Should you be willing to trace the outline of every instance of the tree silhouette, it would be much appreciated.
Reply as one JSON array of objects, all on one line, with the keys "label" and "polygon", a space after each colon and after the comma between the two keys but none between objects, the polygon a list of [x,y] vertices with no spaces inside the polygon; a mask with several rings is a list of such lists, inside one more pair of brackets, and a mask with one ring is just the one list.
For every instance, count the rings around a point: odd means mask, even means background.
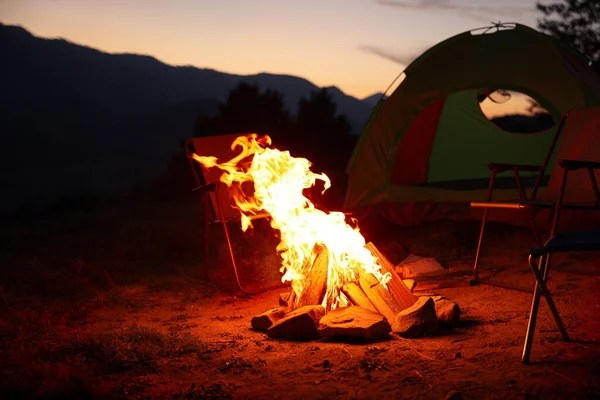
[{"label": "tree silhouette", "polygon": [[551,35],[567,43],[588,57],[589,57],[593,64],[593,68],[600,74],[600,1],[596,0],[560,0],[549,4],[536,3],[536,8],[544,14],[542,18],[538,20],[538,28],[542,31]]},{"label": "tree silhouette", "polygon": [[251,85],[247,83],[241,83],[229,92],[226,102],[219,104],[219,114],[214,117],[200,117],[196,122],[195,128],[196,136],[206,136],[222,134],[251,132],[276,136],[280,136],[281,131],[291,123],[291,117],[285,106],[282,93],[269,89],[262,93],[257,85]]},{"label": "tree silhouette", "polygon": [[201,117],[197,119],[195,126],[196,137],[226,134],[251,132],[270,135],[276,148],[293,150],[295,154],[308,158],[322,169],[343,168],[354,144],[354,139],[350,134],[351,128],[345,116],[337,115],[337,107],[330,93],[325,89],[312,92],[307,98],[300,98],[297,115],[293,119],[285,107],[282,93],[269,89],[261,93],[259,86],[241,82],[229,94],[225,102],[220,104],[218,116],[210,117]]},{"label": "tree silhouette", "polygon": [[337,115],[337,106],[327,88],[311,92],[308,99],[302,97],[298,104],[298,112],[295,122],[296,128],[303,140],[296,146],[314,158],[314,162],[320,164],[327,169],[340,167],[340,163],[344,163],[349,154],[348,148],[354,143],[350,135],[351,128],[345,115]]},{"label": "tree silhouette", "polygon": [[356,141],[357,137],[350,134],[351,128],[345,115],[337,115],[337,106],[332,97],[331,93],[326,89],[311,92],[308,98],[301,98],[298,104],[298,110],[294,125],[295,131],[294,142],[289,145],[298,154],[307,158],[313,163],[313,170],[326,173],[332,181],[332,187],[326,192],[324,196],[320,196],[321,187],[311,190],[309,196],[322,208],[339,209],[342,205],[347,177],[345,173],[346,165]]}]

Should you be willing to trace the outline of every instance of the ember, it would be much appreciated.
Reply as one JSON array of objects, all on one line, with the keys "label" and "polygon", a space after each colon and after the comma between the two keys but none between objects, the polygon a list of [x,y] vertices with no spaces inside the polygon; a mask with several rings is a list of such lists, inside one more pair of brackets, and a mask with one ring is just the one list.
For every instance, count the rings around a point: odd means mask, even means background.
[{"label": "ember", "polygon": [[[231,160],[220,162],[214,157],[192,156],[196,161],[208,168],[216,167],[223,170],[220,180],[228,186],[231,197],[242,215],[241,224],[244,231],[252,227],[251,218],[255,215],[268,212],[271,226],[279,232],[280,240],[277,250],[282,258],[282,282],[291,282],[292,292],[285,300],[286,314],[280,311],[268,313],[253,321],[261,321],[254,329],[273,331],[271,337],[282,337],[288,329],[282,325],[287,322],[293,325],[290,332],[305,328],[301,324],[318,324],[323,309],[324,313],[343,307],[352,306],[365,308],[369,313],[351,313],[355,319],[373,312],[381,314],[392,328],[399,313],[415,304],[415,298],[396,273],[393,266],[371,243],[367,245],[358,228],[349,226],[342,212],[326,212],[318,209],[304,194],[304,190],[314,186],[319,179],[324,185],[323,193],[331,184],[326,174],[316,174],[310,170],[311,163],[307,159],[292,157],[288,151],[281,151],[271,147],[271,139],[267,136],[258,137],[257,133],[238,137],[232,144],[232,150],[239,149],[239,154]],[[305,329],[307,339],[317,335],[317,326]],[[378,331],[383,331],[378,321]]]}]

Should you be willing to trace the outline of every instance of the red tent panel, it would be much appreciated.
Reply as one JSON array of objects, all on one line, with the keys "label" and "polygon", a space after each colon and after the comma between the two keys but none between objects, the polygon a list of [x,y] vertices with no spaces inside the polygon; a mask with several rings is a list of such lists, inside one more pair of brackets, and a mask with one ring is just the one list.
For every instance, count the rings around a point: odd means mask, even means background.
[{"label": "red tent panel", "polygon": [[426,183],[430,156],[434,141],[440,116],[445,102],[445,97],[431,104],[418,114],[406,131],[399,146],[391,172],[390,183],[397,185],[417,185]]}]

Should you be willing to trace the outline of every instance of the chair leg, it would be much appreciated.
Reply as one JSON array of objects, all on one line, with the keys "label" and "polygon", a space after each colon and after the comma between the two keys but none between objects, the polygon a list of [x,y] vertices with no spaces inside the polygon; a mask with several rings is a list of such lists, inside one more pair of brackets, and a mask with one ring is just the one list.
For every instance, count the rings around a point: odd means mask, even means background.
[{"label": "chair leg", "polygon": [[473,279],[475,282],[479,282],[478,269],[480,259],[481,247],[487,221],[489,212],[489,208],[485,208],[484,210],[480,232],[476,253],[475,258],[473,270]]},{"label": "chair leg", "polygon": [[[531,348],[536,324],[540,298],[539,291],[538,281],[536,280],[532,301],[529,320],[528,323],[522,357],[521,361],[526,364],[529,363],[530,359]],[[537,267],[533,264],[533,260],[530,261],[530,265],[532,266],[532,269],[537,269],[536,274],[537,277],[537,271],[543,268],[544,262],[545,264],[546,257],[542,257],[539,259],[539,263]]]},{"label": "chair leg", "polygon": [[530,209],[529,214],[529,219],[530,225],[536,240],[538,246],[542,246],[543,244],[541,240],[541,237],[539,233],[539,230],[536,223],[534,213],[532,209]]},{"label": "chair leg", "polygon": [[208,268],[210,260],[210,233],[209,212],[210,212],[209,207],[209,197],[208,199],[209,194],[205,193],[203,197],[204,205],[204,253],[205,257],[204,262],[204,277],[208,282]]},{"label": "chair leg", "polygon": [[546,284],[549,273],[551,259],[551,255],[540,257],[537,267],[530,256],[530,265],[536,278],[536,283],[533,297],[528,325],[522,357],[522,363],[529,363],[531,350],[541,295],[545,297],[554,319],[565,341],[570,341],[570,338],[549,291]]},{"label": "chair leg", "polygon": [[221,202],[217,190],[215,194],[218,206],[219,218],[221,220],[223,227],[226,240],[227,241],[230,258],[234,273],[237,285],[240,291],[244,293],[249,295],[253,294],[244,289],[241,284],[238,272],[234,254],[226,221]]}]

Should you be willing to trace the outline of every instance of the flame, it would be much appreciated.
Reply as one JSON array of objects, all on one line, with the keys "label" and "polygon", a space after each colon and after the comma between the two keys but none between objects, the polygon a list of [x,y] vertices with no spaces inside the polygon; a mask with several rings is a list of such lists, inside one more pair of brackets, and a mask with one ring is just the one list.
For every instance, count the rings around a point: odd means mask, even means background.
[{"label": "flame", "polygon": [[[232,150],[240,149],[240,153],[232,159],[221,163],[214,157],[203,157],[193,154],[192,158],[207,168],[217,167],[226,172],[219,179],[228,186],[232,198],[242,214],[241,223],[244,232],[252,225],[251,218],[265,212],[269,214],[271,226],[280,232],[280,242],[276,248],[282,258],[282,282],[290,281],[298,299],[304,288],[307,272],[302,265],[311,265],[316,255],[313,250],[316,244],[322,246],[328,253],[328,272],[327,289],[322,305],[332,309],[349,304],[348,300],[341,291],[344,284],[358,279],[357,271],[361,269],[374,274],[383,286],[390,280],[389,274],[383,274],[377,260],[365,246],[365,240],[359,231],[346,223],[345,215],[340,212],[327,213],[319,209],[303,194],[303,190],[314,186],[318,179],[324,183],[323,193],[332,185],[326,174],[316,174],[310,170],[311,164],[308,159],[292,157],[288,151],[281,151],[270,147],[271,137],[249,134],[235,139],[231,146]],[[253,183],[253,193],[248,193],[248,183]]]}]

